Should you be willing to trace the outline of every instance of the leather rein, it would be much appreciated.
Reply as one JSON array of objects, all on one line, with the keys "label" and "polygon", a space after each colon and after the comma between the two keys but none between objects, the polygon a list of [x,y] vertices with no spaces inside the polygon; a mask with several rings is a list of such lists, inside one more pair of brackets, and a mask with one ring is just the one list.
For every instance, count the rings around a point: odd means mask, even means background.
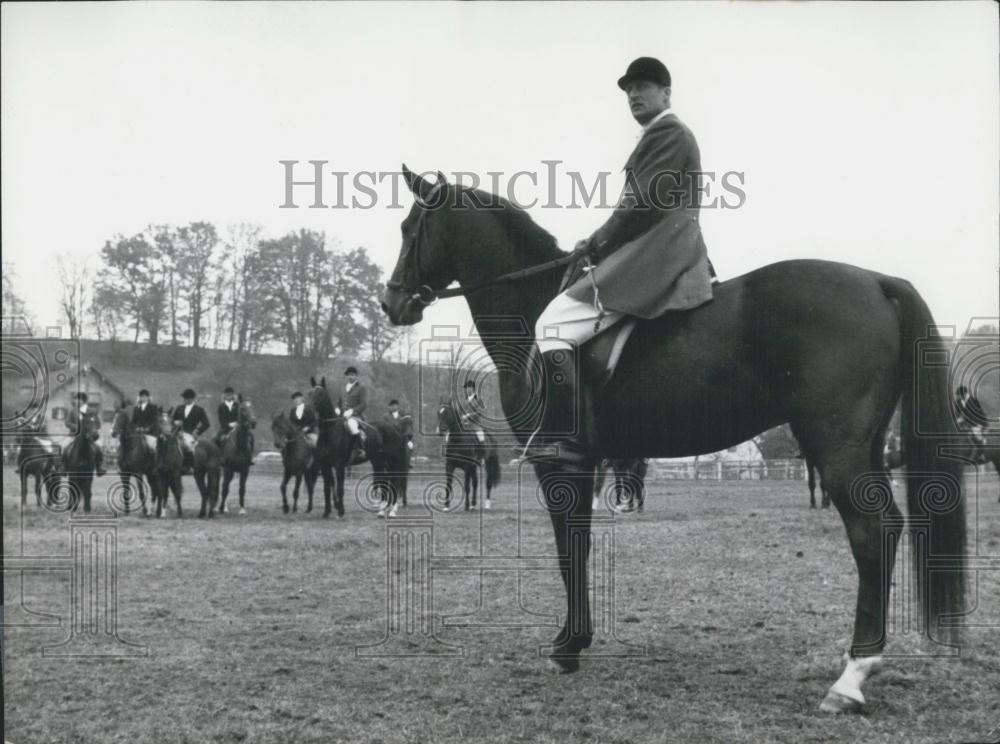
[{"label": "leather rein", "polygon": [[461,296],[483,289],[523,279],[564,266],[576,261],[580,257],[575,253],[570,253],[558,258],[539,264],[503,274],[490,280],[471,285],[439,289],[434,289],[421,278],[421,244],[426,242],[426,216],[431,206],[430,202],[438,192],[446,184],[439,180],[424,197],[414,194],[416,203],[421,207],[415,231],[408,244],[404,256],[404,277],[409,274],[413,279],[410,285],[390,280],[385,284],[388,288],[411,294],[411,298],[426,306],[434,304],[437,300]]}]

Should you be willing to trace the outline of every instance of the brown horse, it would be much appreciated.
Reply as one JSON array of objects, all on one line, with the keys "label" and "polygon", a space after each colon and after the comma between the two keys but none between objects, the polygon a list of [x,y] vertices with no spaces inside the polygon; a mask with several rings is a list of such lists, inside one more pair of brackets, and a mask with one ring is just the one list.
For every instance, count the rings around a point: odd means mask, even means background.
[{"label": "brown horse", "polygon": [[[908,454],[908,512],[928,530],[927,551],[913,551],[926,630],[934,639],[950,639],[958,633],[952,619],[963,611],[966,523],[961,462],[941,456],[940,448],[955,436],[946,367],[921,363],[947,353],[942,340],[927,331],[934,321],[922,297],[904,280],[837,263],[801,260],[778,263],[715,285],[713,301],[693,310],[669,313],[636,326],[609,383],[593,393],[599,457],[678,457],[719,451],[785,422],[817,468],[844,523],[859,577],[853,639],[845,671],[820,706],[827,711],[857,710],[864,702],[860,685],[882,660],[895,551],[904,523],[882,466],[883,439],[893,411],[902,397],[904,447]],[[525,212],[490,194],[424,179],[404,169],[404,178],[417,199],[401,226],[404,244],[383,298],[383,308],[394,324],[419,323],[425,306],[440,297],[465,295],[483,346],[496,363],[502,407],[514,433],[524,443],[538,425],[537,401],[547,385],[531,368],[535,321],[556,292],[569,258]],[[593,470],[570,470],[550,459],[533,462],[551,517],[567,601],[566,621],[553,644],[552,662],[561,670],[574,671],[594,635],[587,591]]]}]

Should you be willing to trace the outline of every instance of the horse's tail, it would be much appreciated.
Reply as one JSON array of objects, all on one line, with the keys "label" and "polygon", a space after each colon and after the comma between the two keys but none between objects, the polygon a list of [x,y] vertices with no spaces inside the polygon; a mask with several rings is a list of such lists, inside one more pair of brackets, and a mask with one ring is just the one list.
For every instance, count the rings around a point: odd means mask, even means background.
[{"label": "horse's tail", "polygon": [[[933,318],[925,302],[909,282],[889,277],[880,277],[880,284],[885,295],[898,303],[901,335],[900,384],[902,391],[901,431],[907,469],[907,503],[913,542],[914,573],[928,636],[934,636],[935,624],[941,623],[941,637],[950,640],[957,638],[957,628],[943,625],[941,616],[961,613],[964,607],[967,521],[962,485],[964,462],[941,455],[940,449],[954,430],[948,366],[939,361],[948,358],[946,342],[928,335]],[[947,561],[949,570],[931,570],[929,563]],[[929,531],[923,549],[919,549],[921,528]],[[923,358],[935,358],[935,363],[923,364]],[[881,440],[875,445],[881,450]]]},{"label": "horse's tail", "polygon": [[485,460],[486,480],[487,488],[492,488],[501,482],[501,472],[499,456],[495,447],[488,448]]}]

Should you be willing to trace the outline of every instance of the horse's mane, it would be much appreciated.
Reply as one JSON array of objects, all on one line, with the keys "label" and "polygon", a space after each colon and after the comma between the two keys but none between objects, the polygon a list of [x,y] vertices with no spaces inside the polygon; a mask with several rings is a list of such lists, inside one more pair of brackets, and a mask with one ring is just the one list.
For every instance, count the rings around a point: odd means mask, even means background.
[{"label": "horse's mane", "polygon": [[529,213],[502,197],[483,191],[466,187],[458,187],[461,203],[475,205],[492,215],[507,236],[515,250],[519,262],[523,265],[540,263],[563,255],[554,236],[549,233],[532,219]]}]

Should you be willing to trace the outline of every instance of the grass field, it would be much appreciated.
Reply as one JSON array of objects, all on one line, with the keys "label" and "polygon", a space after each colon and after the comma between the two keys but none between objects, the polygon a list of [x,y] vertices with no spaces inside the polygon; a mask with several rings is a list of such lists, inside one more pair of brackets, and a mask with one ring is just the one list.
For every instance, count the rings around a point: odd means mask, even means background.
[{"label": "grass field", "polygon": [[[247,515],[198,521],[196,489],[186,477],[186,519],[121,518],[118,529],[119,633],[124,640],[148,646],[148,656],[134,659],[49,658],[41,650],[67,636],[69,573],[28,572],[23,586],[27,607],[63,617],[62,628],[4,628],[5,739],[10,742],[554,742],[974,742],[1000,739],[1000,662],[1000,574],[982,572],[976,585],[977,608],[969,632],[960,658],[920,658],[934,649],[908,634],[890,638],[884,671],[868,682],[866,714],[830,717],[817,711],[820,700],[838,675],[852,625],[856,574],[837,512],[810,511],[804,483],[651,481],[645,513],[615,519],[618,639],[646,650],[634,658],[597,655],[619,647],[600,637],[575,676],[550,674],[537,650],[555,634],[555,626],[439,628],[440,639],[465,648],[464,657],[360,658],[354,650],[384,636],[386,523],[360,509],[348,495],[345,519],[323,520],[319,513],[282,515],[276,477],[257,473],[251,478]],[[522,555],[553,555],[549,519],[528,487],[521,498],[507,470],[492,512],[436,514],[434,525],[434,554],[492,553],[513,554],[519,529]],[[496,618],[518,617],[515,574],[486,574],[482,608],[478,572],[442,571],[433,574],[435,613]],[[993,475],[976,484],[970,473],[974,551],[1000,555],[1000,484]],[[30,504],[23,518],[23,549],[30,556],[68,553],[68,515],[47,513]],[[552,570],[522,572],[522,604],[542,621],[563,611],[563,591],[553,563]],[[20,552],[22,517],[10,469],[3,479],[5,554]],[[20,594],[13,574],[4,575],[8,604]],[[424,483],[416,477],[409,492],[414,499]]]}]

